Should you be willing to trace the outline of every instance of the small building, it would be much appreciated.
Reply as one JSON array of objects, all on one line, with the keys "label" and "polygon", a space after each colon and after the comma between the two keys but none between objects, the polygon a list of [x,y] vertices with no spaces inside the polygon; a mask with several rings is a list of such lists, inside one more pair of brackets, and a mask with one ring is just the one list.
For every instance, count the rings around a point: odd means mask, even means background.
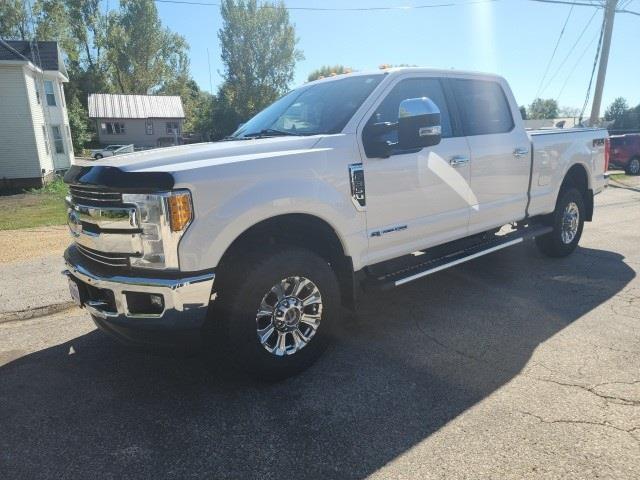
[{"label": "small building", "polygon": [[68,169],[74,156],[63,85],[68,79],[60,48],[56,41],[6,41],[0,39],[0,190],[27,188],[41,186],[53,178],[54,172]]},{"label": "small building", "polygon": [[150,148],[182,144],[181,138],[183,129],[184,113],[182,102],[180,96],[142,95],[104,94],[91,94],[88,99],[89,117],[95,120],[99,143],[103,145],[116,144],[133,144],[137,147]]}]

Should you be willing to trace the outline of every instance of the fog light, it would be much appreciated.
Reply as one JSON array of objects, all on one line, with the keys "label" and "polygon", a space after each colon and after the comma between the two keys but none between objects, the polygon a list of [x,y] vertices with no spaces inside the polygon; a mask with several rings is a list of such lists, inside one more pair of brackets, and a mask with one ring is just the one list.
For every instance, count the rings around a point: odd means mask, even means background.
[{"label": "fog light", "polygon": [[164,300],[162,295],[158,294],[153,294],[138,292],[124,292],[126,299],[128,312],[135,315],[159,315],[163,313],[164,309]]},{"label": "fog light", "polygon": [[163,297],[160,295],[152,295],[154,294],[150,295],[150,304],[155,307],[160,308],[164,307],[163,306]]}]

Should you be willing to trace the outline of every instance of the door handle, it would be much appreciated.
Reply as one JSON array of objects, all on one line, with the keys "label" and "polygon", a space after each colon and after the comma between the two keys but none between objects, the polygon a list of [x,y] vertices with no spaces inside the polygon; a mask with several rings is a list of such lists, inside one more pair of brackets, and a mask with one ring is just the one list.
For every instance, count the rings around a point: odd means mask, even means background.
[{"label": "door handle", "polygon": [[469,161],[469,157],[462,155],[458,155],[451,157],[449,161],[450,165],[454,167],[458,167],[467,164]]},{"label": "door handle", "polygon": [[513,153],[514,157],[519,158],[526,156],[529,152],[529,148],[525,147],[518,147],[520,148],[516,148]]}]

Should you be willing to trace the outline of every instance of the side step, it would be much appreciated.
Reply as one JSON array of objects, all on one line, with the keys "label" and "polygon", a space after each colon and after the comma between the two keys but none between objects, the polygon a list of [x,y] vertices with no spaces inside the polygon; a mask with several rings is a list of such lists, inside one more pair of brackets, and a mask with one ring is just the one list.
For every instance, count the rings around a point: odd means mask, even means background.
[{"label": "side step", "polygon": [[446,255],[413,265],[398,271],[370,277],[368,285],[373,287],[384,288],[396,287],[460,264],[505,248],[521,243],[526,239],[546,234],[552,231],[552,226],[533,225],[502,235],[497,235],[489,240],[461,250],[454,251]]}]

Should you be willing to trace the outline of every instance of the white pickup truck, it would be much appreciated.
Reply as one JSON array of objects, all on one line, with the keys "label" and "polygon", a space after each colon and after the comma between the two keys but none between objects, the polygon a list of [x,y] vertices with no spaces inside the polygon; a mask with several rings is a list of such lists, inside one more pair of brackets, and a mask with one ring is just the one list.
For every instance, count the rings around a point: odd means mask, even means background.
[{"label": "white pickup truck", "polygon": [[224,141],[148,151],[74,165],[67,173],[69,226],[74,241],[65,254],[72,296],[89,311],[98,326],[123,341],[139,344],[167,344],[197,340],[206,350],[222,350],[244,368],[265,378],[282,378],[305,369],[320,355],[333,333],[344,307],[355,308],[362,288],[395,287],[534,237],[540,250],[553,258],[568,255],[577,247],[585,221],[592,220],[594,196],[605,188],[607,131],[596,129],[525,131],[516,102],[506,81],[494,75],[411,68],[344,75],[311,82],[287,94],[243,125]]}]

